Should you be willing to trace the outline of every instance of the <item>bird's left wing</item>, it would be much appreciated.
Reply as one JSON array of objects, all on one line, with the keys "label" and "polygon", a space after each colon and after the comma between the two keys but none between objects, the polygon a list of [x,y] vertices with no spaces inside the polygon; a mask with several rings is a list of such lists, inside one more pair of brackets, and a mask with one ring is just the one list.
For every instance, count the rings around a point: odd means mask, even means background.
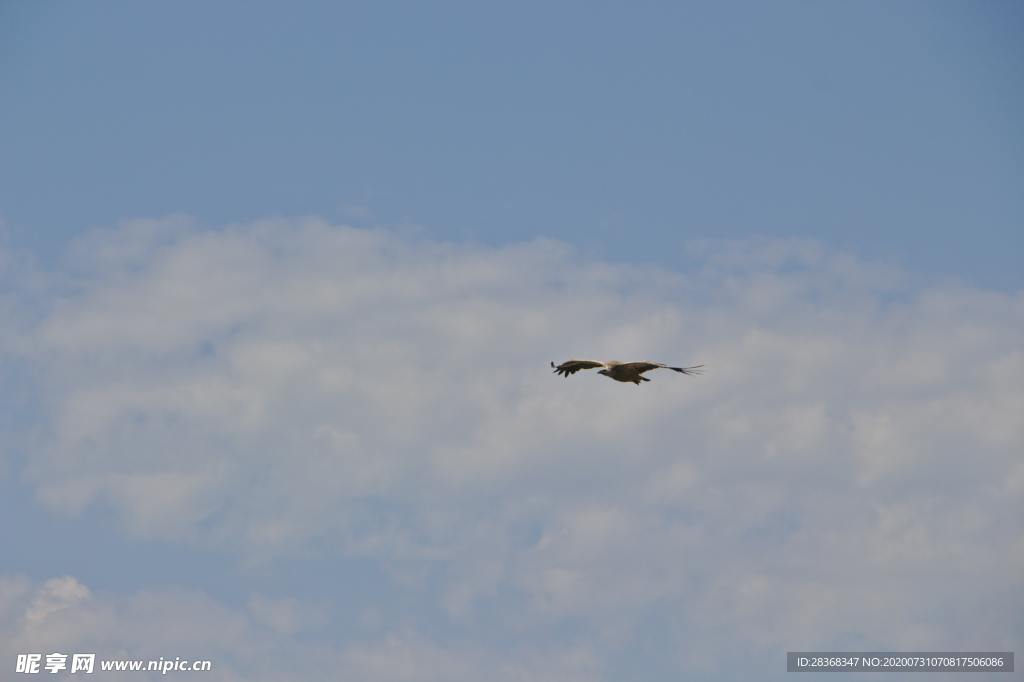
[{"label": "bird's left wing", "polygon": [[703,373],[703,365],[688,367],[673,367],[665,364],[652,362],[631,362],[619,366],[629,369],[625,371],[633,371],[639,374],[658,368],[665,368],[689,375],[698,375]]},{"label": "bird's left wing", "polygon": [[564,377],[566,377],[581,370],[602,367],[606,367],[605,363],[596,361],[586,360],[570,360],[556,366],[552,361],[550,365],[554,368],[554,372]]},{"label": "bird's left wing", "polygon": [[625,372],[641,374],[650,370],[658,368],[667,367],[666,365],[658,363],[642,361],[643,362],[637,362],[623,363],[618,366],[620,368]]}]

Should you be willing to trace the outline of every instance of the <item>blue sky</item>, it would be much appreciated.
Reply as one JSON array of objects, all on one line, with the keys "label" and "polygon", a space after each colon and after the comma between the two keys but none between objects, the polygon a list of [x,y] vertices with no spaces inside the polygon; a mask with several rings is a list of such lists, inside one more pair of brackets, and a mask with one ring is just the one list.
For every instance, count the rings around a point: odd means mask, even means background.
[{"label": "blue sky", "polygon": [[[781,679],[786,649],[1010,650],[1024,639],[1020,513],[1024,507],[1022,297],[1024,11],[1016,2],[510,3],[6,2],[0,8],[0,331],[0,529],[0,666],[27,650],[213,659],[212,680],[570,680]],[[546,365],[575,355],[709,365],[705,377],[660,376],[638,389],[584,373],[562,381]]]},{"label": "blue sky", "polygon": [[321,215],[351,222],[421,225],[432,236],[500,243],[539,235],[560,238],[611,256],[609,245],[631,237],[625,257],[673,264],[687,239],[759,235],[812,237],[928,273],[1010,287],[1021,283],[1017,261],[1024,204],[1020,172],[1024,110],[1019,82],[1024,56],[1016,38],[1024,19],[1017,3],[596,3],[216,3],[42,3],[4,3],[2,76],[4,148],[0,194],[10,240],[47,251],[83,229],[124,219],[182,212],[213,225],[277,215]]}]

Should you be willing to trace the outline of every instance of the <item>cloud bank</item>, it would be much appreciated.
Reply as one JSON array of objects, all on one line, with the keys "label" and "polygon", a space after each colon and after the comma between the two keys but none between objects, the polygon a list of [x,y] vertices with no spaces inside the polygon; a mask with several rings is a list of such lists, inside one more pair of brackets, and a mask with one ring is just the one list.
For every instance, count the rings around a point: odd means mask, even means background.
[{"label": "cloud bank", "polygon": [[[1024,350],[1024,295],[928,282],[809,243],[773,241],[698,245],[686,272],[587,260],[560,243],[540,241],[497,247],[440,243],[384,230],[353,229],[313,219],[268,221],[207,231],[172,219],[129,223],[88,237],[30,295],[14,286],[2,309],[11,324],[2,351],[28,375],[41,423],[15,472],[55,514],[109,509],[123,533],[193,547],[225,547],[243,562],[286,563],[299,552],[365,558],[392,581],[434,603],[446,624],[468,635],[425,637],[437,622],[413,623],[357,650],[351,642],[330,654],[363,669],[423,656],[456,680],[502,664],[519,680],[521,658],[489,659],[487,641],[503,640],[512,652],[552,640],[565,648],[541,667],[567,679],[612,678],[655,649],[667,669],[716,672],[721,651],[740,646],[756,671],[791,648],[1011,649],[1023,636],[1024,550],[1018,520],[1024,507]],[[562,381],[546,365],[571,356],[708,364],[703,378],[656,373],[640,388],[584,373]],[[293,604],[256,597],[240,626],[275,633],[278,648],[303,628]],[[46,582],[26,612],[53,620],[69,599],[90,599],[88,589]],[[432,679],[417,662],[403,672],[364,673],[361,679]]]}]

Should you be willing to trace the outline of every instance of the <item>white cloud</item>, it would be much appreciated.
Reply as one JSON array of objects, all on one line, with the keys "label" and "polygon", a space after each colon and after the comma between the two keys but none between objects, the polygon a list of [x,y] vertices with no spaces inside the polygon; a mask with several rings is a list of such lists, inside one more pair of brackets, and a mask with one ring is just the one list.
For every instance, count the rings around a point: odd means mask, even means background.
[{"label": "white cloud", "polygon": [[[52,287],[65,293],[17,346],[36,370],[49,418],[49,443],[32,451],[23,474],[47,506],[73,514],[93,504],[110,506],[130,532],[150,538],[227,546],[246,558],[278,556],[314,546],[369,558],[398,573],[416,561],[436,566],[443,577],[436,599],[452,620],[479,626],[497,601],[510,628],[573,626],[620,648],[654,616],[670,623],[687,666],[728,642],[773,650],[869,640],[890,645],[999,647],[1019,637],[1024,552],[1015,538],[1022,505],[1024,297],[1019,294],[917,283],[908,275],[798,241],[704,246],[697,269],[682,273],[581,260],[564,246],[542,241],[491,249],[406,240],[392,233],[331,226],[317,220],[270,221],[203,232],[178,221],[134,224],[90,238],[78,251],[73,281]],[[590,374],[561,380],[546,365],[569,356],[639,358],[709,365],[706,377],[654,376],[639,389]],[[252,611],[283,634],[297,628],[282,605],[261,604]],[[374,670],[392,644],[376,644],[346,660],[355,670]],[[422,655],[456,679],[466,672],[435,651]],[[397,668],[380,679],[405,679]]]},{"label": "white cloud", "polygon": [[90,591],[73,577],[66,576],[52,579],[44,584],[35,596],[25,613],[26,621],[31,625],[38,625],[62,611],[89,599]]},{"label": "white cloud", "polygon": [[289,599],[273,599],[255,594],[246,609],[235,609],[202,593],[182,590],[150,590],[127,594],[94,594],[72,576],[51,580],[39,585],[20,577],[0,576],[0,610],[9,597],[11,603],[0,614],[0,659],[10,666],[18,653],[96,653],[96,674],[104,679],[164,680],[160,672],[100,673],[100,661],[113,659],[211,661],[211,670],[201,676],[214,682],[263,681],[287,682],[323,678],[388,682],[405,680],[467,682],[482,680],[595,680],[596,663],[592,652],[579,645],[556,650],[549,647],[494,649],[443,644],[407,628],[341,644],[298,638],[297,631],[323,625],[323,608]]},{"label": "white cloud", "polygon": [[281,634],[292,635],[303,630],[317,628],[323,626],[326,621],[326,615],[324,609],[320,606],[303,603],[293,598],[271,598],[261,595],[253,595],[248,602],[248,609],[254,620]]}]

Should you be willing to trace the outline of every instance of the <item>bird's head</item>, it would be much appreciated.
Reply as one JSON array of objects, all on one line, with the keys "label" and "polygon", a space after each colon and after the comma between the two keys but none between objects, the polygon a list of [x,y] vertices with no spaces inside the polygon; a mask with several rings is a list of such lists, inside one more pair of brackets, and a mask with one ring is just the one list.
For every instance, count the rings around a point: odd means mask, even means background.
[{"label": "bird's head", "polygon": [[609,376],[608,370],[606,369],[602,369],[597,372],[597,373],[602,375]]}]

